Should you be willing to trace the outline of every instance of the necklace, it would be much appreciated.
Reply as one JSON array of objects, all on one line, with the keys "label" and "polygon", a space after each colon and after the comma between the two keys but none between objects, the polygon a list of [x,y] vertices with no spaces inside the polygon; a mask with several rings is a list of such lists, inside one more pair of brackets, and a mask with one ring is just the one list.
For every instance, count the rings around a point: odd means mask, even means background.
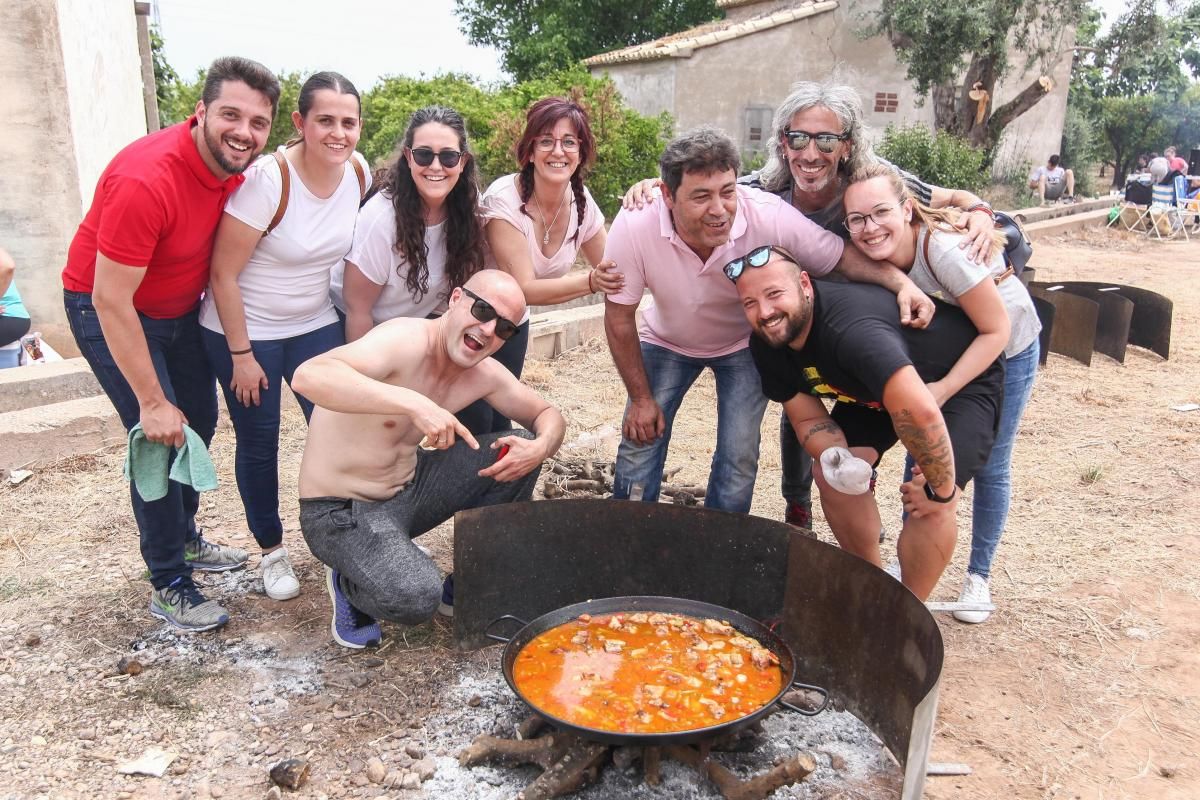
[{"label": "necklace", "polygon": [[551,222],[547,225],[542,207],[539,200],[538,203],[539,214],[543,223],[545,231],[542,241],[542,246],[547,246],[550,241],[550,233],[553,226],[556,222],[559,215],[565,203],[566,197],[565,191],[563,196]]}]

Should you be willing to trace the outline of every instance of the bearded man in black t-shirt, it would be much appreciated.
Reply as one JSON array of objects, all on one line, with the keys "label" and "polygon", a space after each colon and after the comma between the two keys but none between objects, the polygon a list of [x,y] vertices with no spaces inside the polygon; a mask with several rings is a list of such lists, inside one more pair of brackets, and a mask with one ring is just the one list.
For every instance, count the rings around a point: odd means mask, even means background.
[{"label": "bearded man in black t-shirt", "polygon": [[[897,547],[904,584],[924,601],[931,594],[953,551],[957,533],[955,513],[960,490],[987,461],[999,422],[1004,372],[1003,356],[940,407],[925,385],[943,378],[978,334],[969,319],[957,308],[940,302],[928,329],[920,331],[900,325],[891,293],[870,285],[812,282],[783,248],[761,248],[727,265],[725,274],[734,281],[753,332],[750,348],[767,397],[782,403],[800,442],[814,460],[814,472],[825,516],[841,547],[880,566],[878,539],[881,520],[871,491],[871,469],[898,438],[918,464],[912,481],[900,487],[907,516]],[[834,399],[833,412],[827,412],[819,397]]]}]

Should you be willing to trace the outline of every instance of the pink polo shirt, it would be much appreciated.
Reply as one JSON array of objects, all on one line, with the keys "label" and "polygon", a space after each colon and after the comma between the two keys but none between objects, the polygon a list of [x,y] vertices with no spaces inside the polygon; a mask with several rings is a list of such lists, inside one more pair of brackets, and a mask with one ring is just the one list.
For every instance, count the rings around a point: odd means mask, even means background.
[{"label": "pink polo shirt", "polygon": [[716,358],[746,348],[751,331],[735,288],[722,272],[726,263],[762,245],[779,245],[788,249],[811,276],[822,276],[830,272],[841,258],[844,245],[842,238],[821,228],[773,194],[739,185],[737,208],[729,241],[715,249],[704,263],[676,233],[670,211],[661,197],[639,210],[620,210],[609,231],[604,257],[615,262],[617,271],[626,276],[623,289],[607,299],[627,306],[639,303],[646,288],[650,290],[654,304],[645,310],[639,329],[640,339],[692,358]]}]

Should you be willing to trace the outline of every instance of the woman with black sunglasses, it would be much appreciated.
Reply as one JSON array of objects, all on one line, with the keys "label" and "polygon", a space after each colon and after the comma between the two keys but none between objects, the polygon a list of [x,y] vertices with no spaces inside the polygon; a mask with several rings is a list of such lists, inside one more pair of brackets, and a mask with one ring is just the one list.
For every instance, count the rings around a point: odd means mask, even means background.
[{"label": "woman with black sunglasses", "polygon": [[380,191],[366,201],[360,212],[352,247],[343,264],[333,270],[332,291],[335,305],[345,316],[346,341],[355,341],[380,322],[397,317],[426,317],[441,313],[453,288],[464,285],[469,277],[484,267],[485,242],[478,214],[478,183],[475,162],[470,154],[465,123],[458,111],[433,105],[412,114],[394,162],[379,179]]},{"label": "woman with black sunglasses", "polygon": [[[526,112],[526,125],[515,150],[521,171],[497,179],[488,188],[482,199],[490,255],[497,267],[510,273],[520,284],[528,305],[555,305],[598,292],[610,294],[622,288],[624,277],[610,270],[613,264],[602,260],[606,238],[604,216],[583,183],[595,158],[596,145],[585,109],[569,98],[551,97],[534,102]],[[520,378],[528,341],[528,311],[519,333],[494,356]],[[496,413],[491,426],[480,433],[507,430],[512,426],[508,419]],[[592,267],[586,271],[573,270],[580,252]]]}]

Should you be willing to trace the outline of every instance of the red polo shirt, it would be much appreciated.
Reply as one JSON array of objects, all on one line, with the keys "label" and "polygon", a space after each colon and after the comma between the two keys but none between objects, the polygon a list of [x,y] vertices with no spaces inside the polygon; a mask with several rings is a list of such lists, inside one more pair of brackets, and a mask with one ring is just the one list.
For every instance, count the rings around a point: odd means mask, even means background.
[{"label": "red polo shirt", "polygon": [[92,204],[71,243],[62,277],[66,290],[87,293],[93,292],[97,252],[120,264],[146,268],[145,277],[133,297],[134,308],[149,317],[163,319],[180,317],[196,306],[208,281],[214,235],[228,196],[245,180],[240,174],[221,181],[203,162],[192,136],[193,118],[134,141],[115,156],[99,179]]}]

